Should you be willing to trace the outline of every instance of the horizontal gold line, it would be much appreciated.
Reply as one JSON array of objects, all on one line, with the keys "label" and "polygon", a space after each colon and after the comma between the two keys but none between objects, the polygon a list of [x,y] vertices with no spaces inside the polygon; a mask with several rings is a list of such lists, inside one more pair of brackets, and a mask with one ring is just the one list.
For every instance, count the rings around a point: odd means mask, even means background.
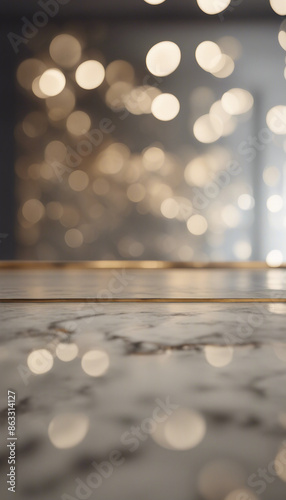
[{"label": "horizontal gold line", "polygon": [[18,304],[37,303],[286,303],[286,298],[99,298],[45,298],[0,298],[0,303]]},{"label": "horizontal gold line", "polygon": [[[119,261],[114,260],[110,261],[79,261],[75,262],[71,261],[46,262],[42,261],[0,261],[0,270],[40,270],[63,269],[88,270],[93,269],[99,270],[114,269],[148,269],[152,270],[161,269],[255,269],[260,270],[272,268],[262,261],[240,262],[212,262],[208,263],[202,262],[181,262],[159,261]],[[278,267],[282,268],[286,268],[286,263],[285,263]]]}]

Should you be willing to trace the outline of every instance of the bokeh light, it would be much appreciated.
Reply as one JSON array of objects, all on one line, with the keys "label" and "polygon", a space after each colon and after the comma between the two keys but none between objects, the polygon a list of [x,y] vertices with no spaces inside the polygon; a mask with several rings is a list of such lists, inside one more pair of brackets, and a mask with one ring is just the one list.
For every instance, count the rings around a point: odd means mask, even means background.
[{"label": "bokeh light", "polygon": [[143,0],[147,3],[151,5],[157,5],[161,4],[167,0]]},{"label": "bokeh light", "polygon": [[169,219],[175,219],[179,212],[179,206],[175,199],[171,198],[168,198],[162,202],[161,207],[161,212],[163,216]]},{"label": "bokeh light", "polygon": [[74,36],[67,34],[60,34],[55,37],[51,42],[49,50],[51,58],[59,65],[65,68],[71,68],[77,64],[81,57],[81,46],[78,40]]},{"label": "bokeh light", "polygon": [[269,166],[265,168],[263,172],[263,179],[266,185],[272,187],[276,186],[281,178],[279,169],[275,166]]},{"label": "bokeh light", "polygon": [[233,358],[233,354],[234,350],[232,346],[219,346],[209,345],[204,347],[205,358],[210,365],[217,368],[221,368],[226,366],[230,364]]},{"label": "bokeh light", "polygon": [[64,75],[60,70],[55,68],[52,68],[45,71],[42,75],[39,80],[39,87],[41,91],[47,96],[55,96],[63,91],[66,83],[66,79]]},{"label": "bokeh light", "polygon": [[255,205],[255,201],[253,197],[250,195],[246,193],[243,194],[238,197],[238,206],[243,210],[248,210],[252,209]]},{"label": "bokeh light", "polygon": [[55,161],[62,162],[64,162],[66,157],[67,151],[67,147],[62,141],[54,140],[47,144],[47,145],[44,151],[44,156],[46,161],[51,164]]},{"label": "bokeh light", "polygon": [[192,186],[193,185],[200,187],[204,186],[208,181],[210,177],[209,164],[206,157],[202,156],[195,158],[188,163],[185,169],[184,174],[185,179],[188,184]]},{"label": "bokeh light", "polygon": [[45,211],[45,209],[43,205],[40,200],[36,199],[29,199],[23,204],[22,211],[23,217],[29,222],[33,224],[37,223],[44,215]]},{"label": "bokeh light", "polygon": [[73,360],[77,357],[78,353],[78,346],[74,343],[63,343],[61,342],[57,345],[56,350],[56,354],[58,358],[59,359],[64,362],[68,362]]},{"label": "bokeh light", "polygon": [[231,204],[227,204],[229,205],[225,205],[222,209],[221,214],[222,219],[226,226],[230,228],[234,228],[238,226],[240,224],[241,220],[241,214],[239,210],[233,205]]},{"label": "bokeh light", "polygon": [[148,69],[153,75],[161,77],[169,75],[175,71],[178,67],[180,63],[181,59],[181,53],[180,49],[176,43],[169,41],[162,41],[151,48],[147,54],[146,59],[146,64]]},{"label": "bokeh light", "polygon": [[195,448],[203,439],[206,432],[206,424],[202,415],[197,412],[184,410],[182,409],[171,415],[168,419],[165,426],[165,435],[167,442],[171,448],[178,450],[185,450]]},{"label": "bokeh light", "polygon": [[138,183],[133,183],[135,184],[131,184],[127,189],[127,196],[129,200],[135,203],[140,201],[144,199],[146,192],[145,188],[142,184]]},{"label": "bokeh light", "polygon": [[143,151],[142,159],[143,163],[144,166],[147,171],[158,171],[163,165],[166,157],[164,152],[161,148],[154,146],[148,148]]},{"label": "bokeh light", "polygon": [[187,223],[187,227],[190,233],[194,235],[199,236],[203,234],[207,231],[208,225],[207,220],[202,215],[196,214],[195,214],[188,219]]},{"label": "bokeh light", "polygon": [[103,66],[99,61],[93,60],[87,60],[79,65],[76,71],[75,76],[76,81],[79,86],[84,89],[89,90],[99,87],[102,83],[105,77],[105,70]]},{"label": "bokeh light", "polygon": [[[245,484],[246,478],[243,471],[239,465],[231,460],[216,460],[205,464],[200,473],[198,479],[198,489],[201,496],[206,500],[225,500],[226,496],[233,491],[238,489]],[[247,496],[244,500],[248,500]]]},{"label": "bokeh light", "polygon": [[243,240],[239,240],[234,244],[233,248],[233,252],[235,256],[238,260],[247,260],[251,257],[252,251],[252,247],[250,243],[250,242]]},{"label": "bokeh light", "polygon": [[59,121],[65,119],[73,110],[75,106],[76,101],[74,93],[72,90],[66,87],[59,95],[52,97],[46,98],[46,104],[49,118],[54,121]]},{"label": "bokeh light", "polygon": [[285,135],[286,133],[286,106],[282,105],[278,105],[270,109],[266,117],[266,122],[268,126],[271,131],[278,135]]},{"label": "bokeh light", "polygon": [[231,0],[197,0],[197,3],[201,10],[205,13],[211,15],[217,14],[225,10],[230,4]]},{"label": "bokeh light", "polygon": [[286,470],[285,455],[286,457],[285,441],[283,445],[280,449],[277,455],[276,456],[274,465],[276,472],[277,476],[284,482],[286,482]]},{"label": "bokeh light", "polygon": [[283,199],[280,195],[271,195],[267,200],[267,207],[270,212],[274,213],[278,212],[282,210],[284,204]]},{"label": "bokeh light", "polygon": [[124,166],[126,162],[129,158],[130,154],[129,148],[125,145],[120,143],[113,143],[104,151],[98,155],[95,165],[95,169],[98,170],[104,174],[113,175],[121,171]]},{"label": "bokeh light", "polygon": [[89,183],[89,178],[86,172],[85,172],[81,170],[77,169],[69,175],[68,182],[70,187],[75,191],[82,191],[87,188],[87,187]]},{"label": "bokeh light", "polygon": [[223,36],[217,40],[217,44],[218,44],[222,52],[223,53],[231,57],[233,61],[235,61],[241,57],[243,51],[241,43],[238,39],[232,36]]},{"label": "bokeh light", "polygon": [[240,488],[233,491],[226,496],[224,500],[240,500],[238,499],[245,500],[259,500],[258,496],[250,490],[245,488]]},{"label": "bokeh light", "polygon": [[286,51],[286,20],[284,20],[281,25],[280,28],[278,36],[278,39],[279,43],[284,50]]},{"label": "bokeh light", "polygon": [[223,95],[221,100],[222,106],[226,112],[232,115],[238,115],[246,113],[251,110],[253,106],[254,100],[252,95],[247,91],[243,89],[237,88],[233,88],[227,92]]},{"label": "bokeh light", "polygon": [[235,68],[235,65],[233,59],[229,56],[225,54],[222,54],[222,55],[216,66],[215,66],[211,72],[216,78],[226,78],[230,76],[233,72]]},{"label": "bokeh light", "polygon": [[59,220],[60,218],[63,214],[63,208],[60,202],[54,201],[50,201],[46,206],[46,211],[47,217],[48,217],[52,220]]},{"label": "bokeh light", "polygon": [[281,251],[277,249],[273,249],[275,250],[271,250],[267,255],[266,259],[266,263],[271,267],[279,267],[283,262],[283,255]]},{"label": "bokeh light", "polygon": [[63,413],[54,417],[50,423],[48,429],[48,434],[51,442],[55,448],[62,449],[68,449],[77,446],[85,437],[88,431],[89,427],[89,419],[85,414],[81,413]]},{"label": "bokeh light", "polygon": [[34,95],[40,99],[47,99],[49,96],[42,91],[40,87],[40,80],[41,76],[38,76],[33,80],[31,88]]},{"label": "bokeh light", "polygon": [[[17,214],[17,240],[22,244],[25,258],[43,255],[58,258],[65,250],[69,259],[84,255],[92,260],[94,251],[97,258],[136,258],[151,251],[165,252],[165,259],[195,259],[244,260],[275,255],[262,245],[259,256],[253,228],[254,217],[262,210],[266,211],[265,226],[273,235],[280,223],[286,227],[282,189],[285,166],[278,153],[286,149],[286,140],[269,133],[261,167],[262,184],[253,189],[251,160],[249,169],[237,158],[244,170],[221,189],[221,184],[231,172],[228,168],[239,152],[234,146],[245,131],[249,138],[256,119],[250,112],[254,105],[253,96],[247,90],[219,84],[216,78],[226,78],[232,74],[237,60],[241,57],[245,42],[240,36],[220,36],[218,31],[210,31],[208,36],[198,35],[194,49],[196,62],[208,75],[196,67],[190,68],[191,76],[186,93],[182,92],[185,68],[193,59],[190,50],[181,72],[181,37],[169,40],[159,33],[145,42],[145,53],[148,72],[144,71],[144,55],[137,61],[129,51],[112,53],[104,46],[107,33],[103,30],[92,37],[66,23],[59,30],[53,29],[49,40],[30,46],[35,56],[18,63],[17,76],[18,92],[28,100],[18,117],[14,133],[19,153],[15,166],[15,175],[22,186]],[[138,217],[154,218],[163,225],[155,243],[147,243],[136,236],[122,235],[109,251],[105,245],[109,217],[112,222],[112,233],[120,232],[126,222],[134,224]],[[286,107],[274,101],[266,119],[271,132],[286,136]],[[200,0],[199,5],[205,13],[216,14],[229,6],[228,1]],[[195,200],[206,197],[211,189],[219,192],[203,210],[197,210]],[[278,39],[282,48],[286,50],[286,20],[280,26]],[[103,117],[106,122],[110,118],[114,133],[101,132]],[[269,163],[268,151],[275,147],[276,154],[273,165]],[[284,254],[283,246],[274,239],[272,248]],[[184,138],[183,121],[189,128],[189,141]],[[43,232],[48,239],[53,232],[53,244],[42,241]],[[164,126],[163,121],[172,121],[182,109],[177,121]],[[138,138],[131,146],[132,129]],[[237,65],[237,78],[243,66],[243,61]],[[81,91],[100,87],[96,93]],[[177,74],[164,80],[160,77],[167,77],[177,70]],[[263,146],[268,129],[263,130]],[[178,221],[183,222],[177,235]],[[95,106],[88,105],[91,98]],[[160,2],[149,0],[151,5]]]},{"label": "bokeh light", "polygon": [[164,121],[169,121],[174,119],[178,114],[180,110],[180,104],[178,99],[172,94],[166,93],[167,94],[162,94],[156,97],[153,102],[151,109],[153,116],[159,120]]},{"label": "bokeh light", "polygon": [[202,41],[198,46],[195,53],[196,60],[200,67],[206,71],[211,72],[216,66],[221,58],[222,55],[220,47],[214,42],[210,41]]},{"label": "bokeh light", "polygon": [[153,438],[156,443],[165,448],[175,450],[182,451],[194,448],[199,445],[204,438],[206,433],[206,423],[204,417],[199,413],[195,411],[181,408],[170,415],[165,423],[159,424],[152,435]]},{"label": "bokeh light", "polygon": [[[215,102],[214,102],[210,109],[209,115],[214,118],[217,122],[221,122],[221,126],[217,125],[218,132],[223,136],[227,136],[233,133],[236,127],[237,123],[236,119],[231,115],[228,113],[223,109],[221,101],[220,100]],[[214,127],[215,123],[213,123]],[[221,128],[222,126],[222,130],[221,132]]]},{"label": "bokeh light", "polygon": [[72,248],[76,248],[80,247],[83,243],[83,236],[80,230],[75,228],[71,228],[73,229],[69,229],[65,234],[65,241],[68,247]]},{"label": "bokeh light", "polygon": [[223,124],[220,118],[213,114],[207,114],[198,118],[194,124],[193,129],[193,133],[195,137],[199,142],[207,144],[215,142],[222,136],[223,132]]},{"label": "bokeh light", "polygon": [[88,114],[82,111],[77,110],[71,113],[67,119],[66,123],[67,129],[71,134],[78,136],[85,134],[90,129],[91,125],[91,120]]},{"label": "bokeh light", "polygon": [[133,84],[135,76],[135,72],[133,66],[129,62],[122,60],[113,60],[106,68],[106,75],[105,73],[106,80],[109,85],[119,82],[125,82]]},{"label": "bokeh light", "polygon": [[37,375],[44,374],[51,370],[53,366],[53,357],[51,353],[46,349],[37,349],[39,350],[35,350],[30,353],[27,359],[27,365],[31,372]]},{"label": "bokeh light", "polygon": [[272,8],[277,14],[281,16],[285,16],[286,14],[286,5],[285,0],[270,0],[270,4]]},{"label": "bokeh light", "polygon": [[117,111],[125,108],[125,103],[133,88],[131,83],[118,81],[118,82],[113,83],[107,91],[105,97],[106,103],[112,110]]},{"label": "bokeh light", "polygon": [[16,74],[18,82],[23,88],[27,90],[31,90],[33,82],[36,78],[42,75],[46,68],[45,64],[41,61],[34,58],[30,58],[23,61],[19,66]]},{"label": "bokeh light", "polygon": [[90,350],[83,355],[81,365],[84,372],[89,375],[93,377],[99,377],[105,374],[109,367],[110,363],[109,356],[105,351],[99,350]]}]

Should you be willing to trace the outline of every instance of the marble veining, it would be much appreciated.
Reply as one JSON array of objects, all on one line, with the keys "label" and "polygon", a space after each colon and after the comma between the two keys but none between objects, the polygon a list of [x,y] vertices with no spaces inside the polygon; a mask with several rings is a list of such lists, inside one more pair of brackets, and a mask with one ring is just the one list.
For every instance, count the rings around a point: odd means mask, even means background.
[{"label": "marble veining", "polygon": [[[5,478],[7,470],[5,439],[7,412],[7,388],[17,392],[17,455],[18,459],[16,500],[60,500],[89,499],[144,500],[155,497],[171,500],[280,500],[285,497],[286,465],[281,466],[281,456],[285,450],[286,416],[285,384],[286,380],[286,341],[285,328],[286,304],[280,303],[144,303],[0,304],[1,325],[0,348],[0,370],[1,380],[0,421],[3,428],[0,459],[1,476]],[[113,270],[89,271],[68,270],[0,272],[2,298],[114,298],[119,297],[284,298],[286,270],[197,270],[173,269],[152,271],[126,270],[117,275]],[[120,464],[111,466],[110,457],[116,452],[120,458]],[[6,484],[1,482],[1,500],[6,498]],[[159,411],[161,422],[154,420]]]},{"label": "marble veining", "polygon": [[[285,480],[270,474],[268,483],[265,479],[265,491],[258,493],[258,470],[270,467],[285,440],[286,428],[286,341],[285,328],[286,304],[73,304],[0,304],[1,326],[0,366],[2,391],[0,411],[1,423],[5,430],[7,387],[17,391],[18,431],[18,488],[14,498],[22,500],[76,499],[76,477],[84,481],[94,469],[92,463],[106,462],[113,451],[118,450],[123,462],[97,489],[85,488],[86,498],[127,500],[142,499],[153,497],[183,500],[225,500],[232,491],[242,492],[247,488],[249,499],[280,500],[285,497]],[[134,427],[142,426],[156,408],[158,399],[165,402],[167,398],[178,407],[170,417],[172,434],[167,442],[159,423],[153,434],[144,434],[136,450],[131,451],[124,437]],[[67,448],[59,448],[53,444],[53,439],[62,439],[51,434],[51,426],[62,413],[80,419],[76,429],[88,421],[88,430],[77,443]],[[52,367],[40,361],[40,369],[48,370],[38,375],[32,371],[39,367],[37,363],[28,368],[27,361],[32,352],[50,352]],[[68,362],[61,361],[57,352],[58,345],[77,345],[77,355]],[[83,364],[86,354],[97,351],[108,360],[108,366],[102,366],[103,358]],[[6,473],[6,454],[3,446],[0,458],[1,476]],[[190,439],[189,448],[181,450],[181,431],[186,442]],[[0,498],[5,498],[6,490],[2,482]],[[103,372],[92,377],[89,372],[95,369]],[[66,439],[74,439],[77,432],[73,431]],[[199,440],[194,446],[192,439]]]}]

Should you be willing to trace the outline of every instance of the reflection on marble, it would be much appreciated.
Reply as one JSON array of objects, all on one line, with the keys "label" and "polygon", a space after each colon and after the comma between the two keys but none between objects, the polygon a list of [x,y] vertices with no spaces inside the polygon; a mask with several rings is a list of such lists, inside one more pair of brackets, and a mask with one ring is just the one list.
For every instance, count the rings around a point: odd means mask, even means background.
[{"label": "reflection on marble", "polygon": [[176,298],[244,298],[267,297],[286,298],[285,290],[286,286],[286,268],[269,269],[262,271],[258,269],[199,269],[136,269],[92,269],[88,270],[80,269],[57,269],[53,268],[48,270],[31,269],[21,270],[8,270],[0,269],[0,298],[114,298],[118,297],[163,298],[167,297]]},{"label": "reflection on marble", "polygon": [[[128,500],[154,498],[186,500],[281,500],[285,498],[286,466],[286,404],[285,311],[266,304],[80,304],[0,304],[2,324],[0,355],[2,437],[4,441],[7,416],[6,389],[15,389],[17,393],[17,431],[19,438],[17,445],[17,485],[16,500],[69,500],[79,498]],[[1,477],[7,473],[7,451],[2,442],[1,451]],[[1,499],[8,498],[5,483],[1,483]]]}]

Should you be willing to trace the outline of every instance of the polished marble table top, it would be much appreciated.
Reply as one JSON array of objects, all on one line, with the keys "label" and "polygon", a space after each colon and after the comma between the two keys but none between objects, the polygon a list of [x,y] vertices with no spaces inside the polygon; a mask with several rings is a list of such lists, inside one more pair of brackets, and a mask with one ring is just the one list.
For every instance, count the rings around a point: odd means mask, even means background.
[{"label": "polished marble table top", "polygon": [[[39,269],[0,269],[1,297],[13,301],[0,304],[1,325],[0,350],[1,408],[1,478],[7,474],[7,453],[5,445],[7,420],[7,389],[15,390],[17,397],[17,487],[14,496],[17,500],[67,500],[88,498],[102,500],[144,500],[155,498],[171,500],[284,500],[286,490],[286,304],[277,300],[285,297],[286,269],[127,269],[122,275],[121,270]],[[87,303],[83,300],[90,297],[205,298],[201,303],[111,302]],[[63,298],[79,298],[77,302],[52,303],[13,303],[14,298]],[[269,298],[268,302],[209,303],[214,298]],[[0,499],[12,498],[2,481]]]},{"label": "polished marble table top", "polygon": [[47,268],[29,266],[18,269],[13,267],[10,269],[0,268],[0,298],[87,298],[123,298],[127,297],[156,298],[252,298],[267,297],[286,298],[286,268],[267,268],[263,269],[254,267],[230,268],[218,267],[213,269],[203,268],[159,268],[135,269],[124,265],[119,268],[89,268],[69,265],[65,266],[47,266]]}]

